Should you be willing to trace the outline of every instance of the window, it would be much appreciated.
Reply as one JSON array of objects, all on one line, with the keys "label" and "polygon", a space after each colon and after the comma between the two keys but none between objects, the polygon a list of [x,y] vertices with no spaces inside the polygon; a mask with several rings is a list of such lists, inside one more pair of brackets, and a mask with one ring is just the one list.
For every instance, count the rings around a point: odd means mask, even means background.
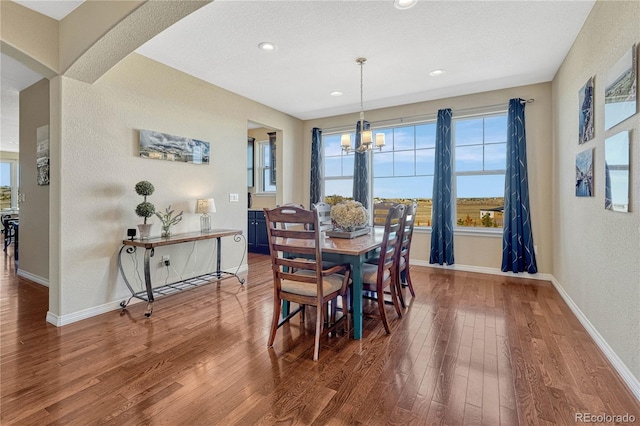
[{"label": "window", "polygon": [[[506,135],[507,120],[506,111],[468,118],[454,118],[452,138],[455,176],[454,187],[456,202],[454,225],[466,227],[501,227],[504,202],[504,181],[506,165]],[[374,133],[385,133],[386,146],[380,151],[374,149],[370,168],[373,199],[400,202],[417,201],[419,206],[415,226],[431,226],[433,181],[434,175],[436,122],[434,120],[415,124],[374,129]],[[332,202],[332,196],[352,198],[354,154],[345,154],[340,148],[340,134],[325,133],[323,137],[325,170],[324,193],[328,202]]]},{"label": "window", "polygon": [[353,182],[354,154],[348,155],[344,154],[341,148],[340,141],[341,134],[333,134],[324,136],[323,135],[324,154],[324,194],[327,196],[338,196],[351,199],[353,190]]},{"label": "window", "polygon": [[503,221],[505,172],[506,168],[506,159],[507,115],[502,113],[480,117],[454,119],[453,146],[454,144],[456,203],[456,226],[477,227],[502,227]]},{"label": "window", "polygon": [[18,206],[18,161],[0,161],[0,209],[13,208],[17,208]]},{"label": "window", "polygon": [[[415,199],[419,205],[415,226],[431,226],[431,197],[433,185],[433,178],[435,143],[435,122],[414,125],[374,129],[374,133],[385,133],[386,146],[380,151],[374,149],[372,159],[372,193],[375,200],[385,201],[408,202]],[[325,193],[328,203],[336,196],[351,199],[353,191],[353,174],[355,153],[345,154],[340,147],[340,134],[327,134],[323,136],[324,145],[325,179]]]},{"label": "window", "polygon": [[409,126],[380,129],[375,133],[385,133],[386,146],[381,150],[374,151],[373,160],[373,197],[377,200],[400,202],[408,202],[415,199],[418,203],[415,226],[431,226],[432,200],[436,122],[422,124]]},{"label": "window", "polygon": [[258,168],[258,176],[260,192],[276,192],[276,185],[271,183],[271,150],[269,141],[263,141],[258,143],[258,149],[259,153],[258,158],[259,163]]}]

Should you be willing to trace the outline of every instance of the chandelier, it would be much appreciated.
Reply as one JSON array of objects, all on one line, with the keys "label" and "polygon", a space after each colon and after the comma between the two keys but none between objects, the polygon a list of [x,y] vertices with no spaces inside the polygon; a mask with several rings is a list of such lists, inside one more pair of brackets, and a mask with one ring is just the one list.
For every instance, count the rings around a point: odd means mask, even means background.
[{"label": "chandelier", "polygon": [[[352,148],[351,141],[351,134],[349,133],[341,135],[341,148],[347,154],[353,151],[361,153],[368,151],[373,150],[374,146],[373,132],[370,130],[364,130],[364,119],[363,96],[363,66],[366,61],[366,58],[357,58],[356,61],[360,66],[360,122],[361,140],[360,145],[356,148]],[[377,133],[375,136],[375,148],[381,150],[385,143],[385,137],[384,133]]]}]

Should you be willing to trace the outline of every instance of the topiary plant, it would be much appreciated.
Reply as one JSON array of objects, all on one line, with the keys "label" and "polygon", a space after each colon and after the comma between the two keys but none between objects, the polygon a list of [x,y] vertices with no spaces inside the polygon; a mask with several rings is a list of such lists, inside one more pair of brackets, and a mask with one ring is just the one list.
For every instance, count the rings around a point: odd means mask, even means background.
[{"label": "topiary plant", "polygon": [[147,222],[147,218],[151,217],[155,212],[155,206],[151,203],[147,201],[147,196],[152,195],[155,189],[151,183],[147,181],[139,181],[135,186],[135,190],[137,194],[144,197],[144,201],[137,205],[135,211],[137,215],[144,218],[144,222],[145,226]]}]

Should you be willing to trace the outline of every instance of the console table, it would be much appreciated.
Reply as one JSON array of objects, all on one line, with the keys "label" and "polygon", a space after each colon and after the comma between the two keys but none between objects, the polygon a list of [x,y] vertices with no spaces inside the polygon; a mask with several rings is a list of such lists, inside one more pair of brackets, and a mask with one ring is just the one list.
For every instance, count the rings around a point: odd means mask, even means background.
[{"label": "console table", "polygon": [[[221,256],[221,237],[233,236],[234,242],[240,242],[244,237],[241,230],[223,229],[216,229],[205,233],[197,232],[177,234],[167,237],[133,240],[123,240],[118,257],[118,264],[120,272],[131,294],[129,299],[119,304],[124,310],[133,297],[147,302],[145,316],[150,318],[153,308],[154,297],[165,296],[224,279],[235,277],[241,285],[246,281],[234,273],[220,270]],[[150,260],[154,255],[155,248],[163,246],[173,245],[210,239],[216,239],[216,271],[211,272],[154,288],[151,282]],[[131,254],[135,253],[138,247],[145,249],[144,258],[144,272],[145,290],[137,292],[133,289],[123,269],[122,260],[123,253]],[[245,259],[243,254],[240,264]]]}]

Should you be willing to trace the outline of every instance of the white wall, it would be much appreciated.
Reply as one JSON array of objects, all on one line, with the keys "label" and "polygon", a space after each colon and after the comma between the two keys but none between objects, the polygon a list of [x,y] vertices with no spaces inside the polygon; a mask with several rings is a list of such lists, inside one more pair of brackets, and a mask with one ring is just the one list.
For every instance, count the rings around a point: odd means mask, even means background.
[{"label": "white wall", "polygon": [[[437,113],[438,109],[452,108],[455,117],[456,111],[492,106],[500,104],[507,105],[509,99],[518,97],[526,99],[534,98],[535,102],[526,106],[525,112],[531,212],[534,242],[538,249],[538,268],[540,273],[552,273],[551,196],[552,135],[551,126],[551,83],[538,84],[431,101],[369,111],[365,113],[367,120],[372,122]],[[454,238],[454,255],[456,264],[482,269],[486,268],[499,270],[501,266],[502,244],[501,235],[493,236],[463,235],[457,232]],[[358,118],[356,113],[305,122],[304,132],[305,142],[305,159],[302,172],[306,183],[302,200],[309,200],[309,188],[311,132],[312,127],[327,128],[355,125]],[[413,237],[411,256],[418,263],[428,263],[430,248],[430,233],[418,230]]]},{"label": "white wall", "polygon": [[[217,211],[213,216],[213,227],[242,229],[246,234],[247,212],[246,183],[246,150],[247,124],[249,120],[264,123],[281,130],[283,149],[295,153],[302,123],[291,117],[186,75],[136,54],[132,54],[92,85],[62,77],[54,80],[52,102],[56,102],[59,81],[60,100],[52,115],[60,114],[60,143],[52,152],[52,162],[59,164],[60,184],[52,193],[52,209],[59,212],[59,223],[53,233],[52,245],[60,250],[52,255],[52,269],[50,314],[59,318],[121,300],[128,294],[117,268],[117,253],[128,228],[135,228],[140,221],[133,209],[142,199],[133,189],[136,182],[147,179],[155,185],[156,191],[149,199],[159,210],[168,206],[185,211],[185,219],[175,227],[174,232],[199,231],[199,216],[194,213],[195,199],[203,197],[215,197]],[[149,129],[211,142],[211,162],[208,166],[144,159],[138,156],[138,129]],[[223,269],[238,266],[245,246],[229,239],[223,242]],[[181,268],[181,261],[190,256],[190,247],[176,246],[167,249],[179,274],[197,272],[198,266]],[[166,271],[159,267],[158,260],[153,264],[155,276],[164,280]],[[155,217],[151,236],[160,234],[160,227]],[[229,193],[239,193],[239,202],[229,203]],[[201,261],[207,248],[197,248]],[[292,165],[284,162],[283,167],[292,169]],[[162,254],[157,250],[155,259],[160,259]],[[292,191],[285,181],[284,190]],[[177,279],[174,271],[169,280]]]},{"label": "white wall", "polygon": [[[553,81],[554,140],[553,231],[553,248],[554,252],[553,273],[559,284],[635,377],[640,381],[640,119],[639,113],[608,131],[604,130],[604,85],[606,72],[635,43],[640,43],[640,1],[620,2],[598,1],[591,12],[573,46]],[[604,140],[622,130],[632,130],[631,155],[631,186],[630,213],[619,213],[604,210]],[[578,92],[591,76],[595,76],[595,139],[578,146]],[[578,152],[594,148],[595,197],[579,198],[575,196],[575,159]]]}]

